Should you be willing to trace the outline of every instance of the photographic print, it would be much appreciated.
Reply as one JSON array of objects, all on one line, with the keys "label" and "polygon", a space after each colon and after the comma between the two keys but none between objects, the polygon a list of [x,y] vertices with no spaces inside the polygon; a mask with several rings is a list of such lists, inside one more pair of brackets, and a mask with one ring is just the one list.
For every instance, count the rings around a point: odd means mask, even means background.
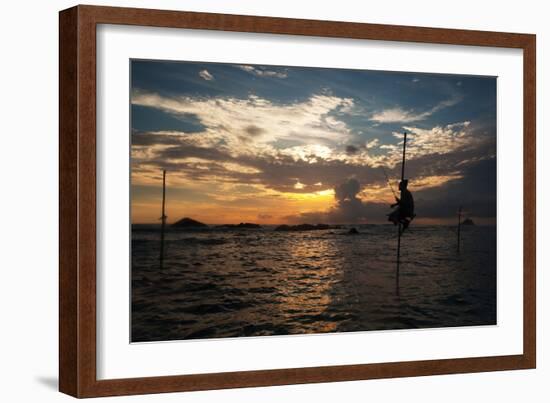
[{"label": "photographic print", "polygon": [[497,77],[306,67],[143,60],[130,60],[131,158],[131,342],[268,336],[492,325],[497,323],[496,281],[497,141]]}]

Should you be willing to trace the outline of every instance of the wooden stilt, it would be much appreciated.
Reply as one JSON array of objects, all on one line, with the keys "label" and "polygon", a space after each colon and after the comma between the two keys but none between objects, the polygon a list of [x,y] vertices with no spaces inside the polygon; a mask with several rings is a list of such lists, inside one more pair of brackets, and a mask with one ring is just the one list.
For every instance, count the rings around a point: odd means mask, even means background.
[{"label": "wooden stilt", "polygon": [[460,253],[461,233],[461,220],[462,206],[459,206],[458,213],[457,235],[457,253]]},{"label": "wooden stilt", "polygon": [[165,228],[167,215],[166,217],[165,212],[165,194],[166,188],[165,184],[166,176],[166,170],[163,170],[163,177],[162,200],[162,204],[161,227],[161,234],[160,251],[160,255],[159,259],[160,261],[160,265],[161,269],[163,266],[164,252],[164,248]]},{"label": "wooden stilt", "polygon": [[400,264],[400,253],[401,239],[402,225],[400,222],[398,225],[398,234],[397,255],[396,276],[396,292],[399,296],[399,284]]},{"label": "wooden stilt", "polygon": [[[399,294],[399,285],[400,263],[400,253],[401,243],[402,225],[400,222],[398,225],[398,234],[397,253],[396,276],[396,293]],[[404,132],[403,145],[402,161],[401,174],[401,181],[403,181],[405,176],[406,147],[407,135],[408,133]],[[401,198],[401,191],[400,193],[400,200]]]}]

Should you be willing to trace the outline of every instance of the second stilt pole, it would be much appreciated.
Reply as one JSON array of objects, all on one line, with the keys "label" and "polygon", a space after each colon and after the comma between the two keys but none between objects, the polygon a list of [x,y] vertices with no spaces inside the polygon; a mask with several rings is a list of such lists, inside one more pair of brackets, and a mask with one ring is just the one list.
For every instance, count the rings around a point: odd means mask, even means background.
[{"label": "second stilt pole", "polygon": [[461,233],[461,224],[462,216],[461,218],[462,212],[462,206],[459,206],[458,213],[457,233],[457,253],[460,253]]},{"label": "second stilt pole", "polygon": [[161,269],[163,265],[164,251],[164,247],[165,229],[166,221],[167,217],[165,213],[165,206],[166,184],[166,170],[163,170],[162,194],[162,205],[161,226],[161,231],[160,254],[160,258],[159,256],[160,264]]}]

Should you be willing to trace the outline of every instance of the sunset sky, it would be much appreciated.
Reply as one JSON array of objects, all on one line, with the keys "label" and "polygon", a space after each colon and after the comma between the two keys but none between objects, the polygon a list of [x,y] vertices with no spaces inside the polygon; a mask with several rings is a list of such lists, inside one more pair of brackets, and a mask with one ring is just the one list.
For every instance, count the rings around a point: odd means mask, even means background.
[{"label": "sunset sky", "polygon": [[384,223],[394,197],[384,175],[385,170],[396,192],[401,166],[402,132],[408,132],[406,175],[416,203],[417,223],[454,223],[459,204],[479,223],[494,224],[496,215],[496,77],[486,77],[313,68],[180,62],[135,61],[131,62],[131,207],[133,223],[158,223],[161,214],[162,168],[167,170],[167,207],[168,223],[187,216],[209,224],[249,222],[264,224],[297,223]]}]

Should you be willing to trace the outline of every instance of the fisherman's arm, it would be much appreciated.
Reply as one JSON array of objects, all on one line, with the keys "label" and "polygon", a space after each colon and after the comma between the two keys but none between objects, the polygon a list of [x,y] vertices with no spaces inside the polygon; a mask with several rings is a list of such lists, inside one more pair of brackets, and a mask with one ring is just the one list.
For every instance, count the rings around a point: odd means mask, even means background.
[{"label": "fisherman's arm", "polygon": [[391,208],[395,207],[401,203],[401,201],[396,195],[395,197],[396,203],[393,204],[392,203]]}]

